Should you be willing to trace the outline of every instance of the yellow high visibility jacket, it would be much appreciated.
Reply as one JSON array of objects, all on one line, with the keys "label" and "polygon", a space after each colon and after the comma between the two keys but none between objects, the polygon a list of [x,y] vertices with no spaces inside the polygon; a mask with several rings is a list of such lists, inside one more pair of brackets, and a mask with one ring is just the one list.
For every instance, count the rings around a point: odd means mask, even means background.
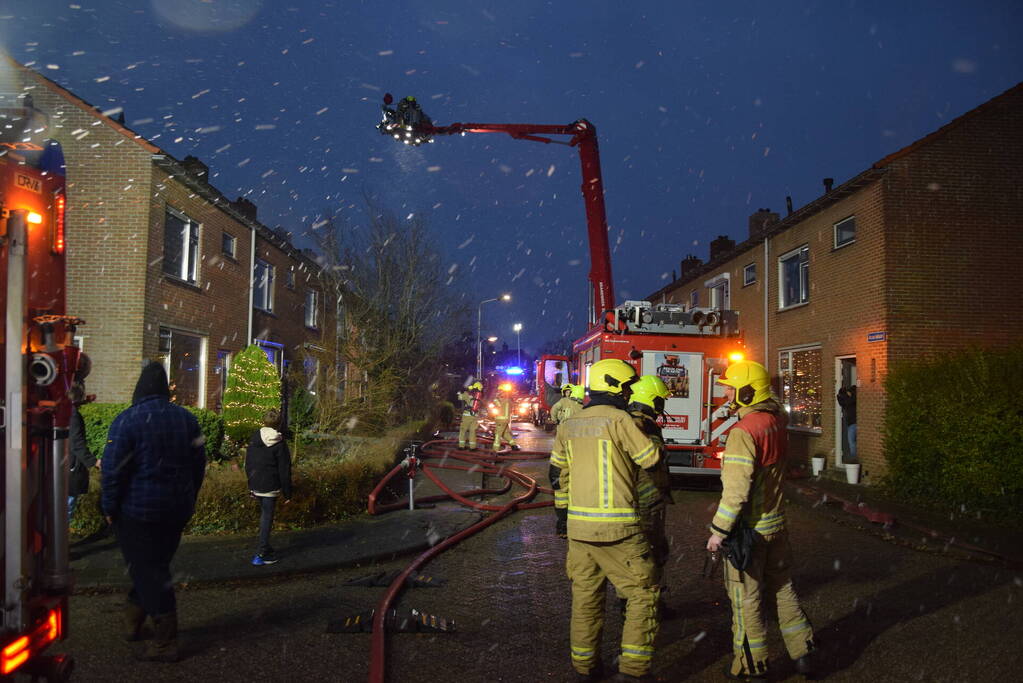
[{"label": "yellow high visibility jacket", "polygon": [[568,508],[568,537],[575,540],[605,542],[616,541],[641,532],[638,486],[640,469],[654,467],[659,461],[658,449],[637,427],[628,413],[608,405],[590,405],[559,424],[551,457],[551,465],[559,469],[561,495],[555,499],[556,506]]},{"label": "yellow high visibility jacket", "polygon": [[754,405],[740,408],[738,421],[729,431],[721,467],[722,492],[718,508],[711,524],[712,530],[722,536],[727,536],[741,514],[747,526],[764,536],[776,533],[785,528],[784,501],[782,486],[787,457],[787,417],[783,408],[772,398]]},{"label": "yellow high visibility jacket", "polygon": [[511,399],[507,396],[498,396],[495,400],[495,405],[498,411],[494,418],[495,421],[510,422],[512,411]]},{"label": "yellow high visibility jacket", "polygon": [[670,487],[670,477],[661,428],[653,418],[639,410],[630,410],[629,412],[638,428],[645,434],[658,449],[660,462],[653,471],[644,470],[640,472],[638,491],[640,502],[640,506],[643,511],[651,511],[660,507],[665,503],[675,503]]},{"label": "yellow high visibility jacket", "polygon": [[569,417],[570,417],[584,408],[580,402],[569,397],[564,397],[553,405],[550,412],[551,419],[555,424],[559,424]]}]

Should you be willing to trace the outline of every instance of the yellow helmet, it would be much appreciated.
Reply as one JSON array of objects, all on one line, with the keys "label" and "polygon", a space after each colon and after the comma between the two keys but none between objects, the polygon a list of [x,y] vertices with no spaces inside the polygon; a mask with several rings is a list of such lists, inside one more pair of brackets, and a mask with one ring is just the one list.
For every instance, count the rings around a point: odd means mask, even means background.
[{"label": "yellow helmet", "polygon": [[560,390],[563,395],[570,395],[571,390],[572,390],[574,385],[566,382],[561,385]]},{"label": "yellow helmet", "polygon": [[470,390],[474,390],[482,391],[483,387],[482,383],[478,381],[476,381],[469,385],[468,388]]},{"label": "yellow helmet", "polygon": [[664,382],[658,377],[654,375],[642,375],[632,386],[632,391],[631,402],[638,403],[648,406],[659,412],[663,411],[664,400],[671,394]]},{"label": "yellow helmet", "polygon": [[583,401],[585,397],[585,387],[582,385],[572,385],[571,388],[570,398],[575,399],[579,401]]},{"label": "yellow helmet", "polygon": [[764,401],[771,397],[770,376],[766,368],[758,362],[743,360],[731,364],[727,369],[724,376],[716,381],[736,389],[735,402],[741,406],[749,406]]},{"label": "yellow helmet", "polygon": [[592,392],[604,392],[612,394],[621,394],[625,388],[637,380],[637,374],[634,368],[624,361],[616,359],[604,359],[593,364],[590,369],[588,389]]}]

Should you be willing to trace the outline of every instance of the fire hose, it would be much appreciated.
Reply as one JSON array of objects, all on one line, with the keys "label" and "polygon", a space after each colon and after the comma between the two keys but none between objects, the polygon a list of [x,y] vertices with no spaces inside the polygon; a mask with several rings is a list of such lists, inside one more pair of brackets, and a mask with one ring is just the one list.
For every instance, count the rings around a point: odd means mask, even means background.
[{"label": "fire hose", "polygon": [[[415,475],[416,467],[445,493],[419,498],[417,502],[431,502],[450,499],[475,509],[494,513],[427,550],[414,559],[391,583],[376,607],[373,617],[369,673],[369,683],[384,683],[386,649],[385,616],[392,602],[397,598],[409,576],[438,554],[503,518],[515,510],[553,506],[553,501],[531,501],[539,493],[554,494],[551,488],[539,486],[535,479],[507,465],[497,464],[512,461],[534,461],[548,458],[550,453],[542,451],[518,451],[508,456],[509,451],[496,452],[491,455],[473,454],[450,448],[451,440],[435,440],[422,445],[422,459],[415,458],[413,453],[405,462],[394,467],[378,484],[369,496],[368,510],[371,515],[403,508],[411,502],[411,488],[409,498],[386,504],[380,504],[376,501],[392,479],[402,473]],[[451,470],[481,473],[500,477],[506,481],[500,488],[480,488],[456,493],[443,482],[435,470]],[[514,484],[524,487],[525,491],[504,505],[487,504],[472,500],[474,496],[506,494]],[[429,464],[426,460],[442,459],[440,464]],[[450,464],[446,460],[456,460],[467,464]]]}]

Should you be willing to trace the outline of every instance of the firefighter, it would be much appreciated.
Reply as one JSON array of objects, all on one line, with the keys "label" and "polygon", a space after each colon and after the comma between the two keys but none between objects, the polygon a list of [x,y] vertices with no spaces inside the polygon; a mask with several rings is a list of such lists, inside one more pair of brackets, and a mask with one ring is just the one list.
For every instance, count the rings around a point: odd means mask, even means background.
[{"label": "firefighter", "polygon": [[482,389],[482,383],[476,380],[457,395],[462,407],[462,412],[458,438],[458,448],[473,450],[477,450],[477,437],[478,415],[480,405]]},{"label": "firefighter", "polygon": [[659,467],[658,448],[641,432],[626,411],[631,384],[637,380],[635,369],[621,360],[607,359],[595,363],[589,371],[590,404],[560,424],[552,451],[550,474],[560,482],[555,506],[568,508],[568,551],[565,569],[572,583],[572,611],[570,631],[571,661],[580,681],[600,680],[604,672],[599,655],[604,616],[605,586],[609,579],[628,600],[621,640],[618,680],[648,680],[658,624],[657,612],[658,592],[656,570],[647,538],[643,532],[639,503],[639,471]]},{"label": "firefighter", "polygon": [[796,663],[797,672],[810,677],[814,673],[809,654],[814,648],[814,632],[793,588],[790,572],[791,554],[783,509],[782,482],[787,460],[787,418],[784,410],[771,394],[769,372],[759,363],[743,360],[730,365],[718,382],[726,386],[726,399],[738,409],[739,421],[731,428],[723,456],[721,476],[723,490],[711,527],[707,550],[717,554],[726,540],[743,524],[754,532],[749,564],[742,572],[725,561],[725,583],[732,604],[733,658],[725,673],[731,680],[766,681],[768,652],[762,602],[773,601],[776,606],[779,626],[789,655]]},{"label": "firefighter", "polygon": [[493,449],[496,453],[501,450],[502,441],[510,445],[512,450],[516,451],[520,449],[513,437],[510,427],[512,415],[512,405],[510,396],[511,384],[500,384],[498,396],[495,401],[497,412],[494,418],[494,430]]},{"label": "firefighter", "polygon": [[[585,388],[580,385],[578,387],[578,392],[575,385],[568,383],[562,386],[562,397],[551,409],[551,418],[554,423],[559,424],[566,419],[577,412],[582,409],[582,396]],[[578,394],[580,398],[575,398],[574,394]]]},{"label": "firefighter", "polygon": [[661,427],[656,420],[664,411],[666,398],[670,395],[669,389],[659,377],[652,375],[643,375],[632,387],[629,411],[636,425],[657,446],[660,457],[660,464],[651,471],[644,470],[639,473],[639,497],[644,529],[650,543],[657,571],[658,583],[661,587],[660,617],[665,619],[673,615],[673,611],[663,602],[664,582],[664,568],[669,558],[670,549],[665,530],[666,505],[674,503]]}]

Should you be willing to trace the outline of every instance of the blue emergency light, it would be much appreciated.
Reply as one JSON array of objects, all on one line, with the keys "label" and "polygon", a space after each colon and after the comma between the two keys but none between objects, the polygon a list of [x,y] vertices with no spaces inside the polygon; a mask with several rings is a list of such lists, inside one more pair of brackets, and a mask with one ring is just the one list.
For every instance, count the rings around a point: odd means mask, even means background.
[{"label": "blue emergency light", "polygon": [[505,373],[509,375],[522,375],[524,372],[524,368],[512,366],[505,369]]}]

